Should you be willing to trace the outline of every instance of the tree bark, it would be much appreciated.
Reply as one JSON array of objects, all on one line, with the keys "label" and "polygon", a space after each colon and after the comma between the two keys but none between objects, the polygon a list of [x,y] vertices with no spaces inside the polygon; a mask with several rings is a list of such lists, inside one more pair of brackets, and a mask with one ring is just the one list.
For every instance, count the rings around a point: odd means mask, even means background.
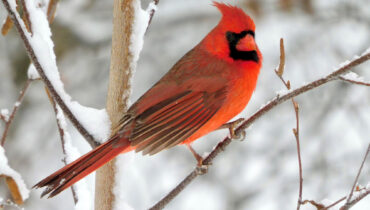
[{"label": "tree bark", "polygon": [[[111,127],[114,128],[127,109],[129,96],[130,96],[131,85],[130,80],[133,70],[130,64],[132,59],[132,55],[129,49],[132,26],[134,18],[134,10],[132,6],[133,0],[114,0],[113,17],[112,49],[111,54],[111,60],[108,91],[106,107],[111,121]],[[106,164],[98,170],[96,174],[95,197],[95,210],[104,210],[113,209],[115,199],[113,191],[115,180],[115,159]]]}]

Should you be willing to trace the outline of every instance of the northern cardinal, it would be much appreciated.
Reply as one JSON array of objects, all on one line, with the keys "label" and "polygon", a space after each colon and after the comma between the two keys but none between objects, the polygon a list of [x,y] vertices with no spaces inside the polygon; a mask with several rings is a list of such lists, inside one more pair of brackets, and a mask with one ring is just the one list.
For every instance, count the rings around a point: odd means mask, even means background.
[{"label": "northern cardinal", "polygon": [[195,140],[218,128],[242,111],[248,103],[255,88],[262,61],[262,56],[255,42],[255,25],[252,19],[237,7],[215,2],[214,4],[222,14],[222,18],[216,27],[197,45],[180,59],[160,80],[130,107],[126,114],[122,116],[119,124],[108,141],[47,177],[34,186],[37,187],[47,187],[42,196],[49,194],[49,198],[54,196],[97,169],[118,155],[133,150],[151,155],[180,144],[189,144]]}]

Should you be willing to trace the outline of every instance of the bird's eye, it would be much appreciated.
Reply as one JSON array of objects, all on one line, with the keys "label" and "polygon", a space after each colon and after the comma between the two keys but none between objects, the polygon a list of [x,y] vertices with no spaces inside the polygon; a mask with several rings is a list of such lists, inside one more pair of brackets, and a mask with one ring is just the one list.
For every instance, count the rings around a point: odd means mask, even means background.
[{"label": "bird's eye", "polygon": [[226,37],[229,43],[230,42],[231,44],[231,42],[235,42],[238,41],[236,37],[236,34],[232,32],[228,31],[227,33],[226,31]]}]

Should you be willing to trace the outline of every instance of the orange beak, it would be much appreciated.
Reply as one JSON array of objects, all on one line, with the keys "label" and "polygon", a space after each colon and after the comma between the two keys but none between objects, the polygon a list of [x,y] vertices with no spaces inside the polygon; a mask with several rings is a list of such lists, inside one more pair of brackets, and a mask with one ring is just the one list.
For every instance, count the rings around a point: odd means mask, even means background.
[{"label": "orange beak", "polygon": [[240,51],[252,51],[257,49],[256,44],[254,38],[251,34],[247,34],[245,37],[240,40],[236,46],[236,49]]}]

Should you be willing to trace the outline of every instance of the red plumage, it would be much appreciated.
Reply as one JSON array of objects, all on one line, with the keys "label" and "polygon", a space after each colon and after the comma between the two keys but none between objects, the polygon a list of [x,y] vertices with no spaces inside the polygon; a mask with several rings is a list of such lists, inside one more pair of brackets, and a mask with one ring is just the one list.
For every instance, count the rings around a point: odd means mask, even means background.
[{"label": "red plumage", "polygon": [[90,173],[94,171],[119,154],[133,150],[141,151],[145,154],[155,154],[163,150],[179,144],[188,144],[223,125],[243,110],[247,104],[255,88],[262,61],[262,56],[254,40],[255,25],[252,19],[243,12],[240,8],[215,2],[214,5],[222,12],[222,19],[214,29],[196,46],[185,55],[150,89],[132,105],[114,130],[112,137],[105,143],[54,173],[34,186],[37,187],[48,187],[42,195],[50,193],[49,197],[53,197]]}]

